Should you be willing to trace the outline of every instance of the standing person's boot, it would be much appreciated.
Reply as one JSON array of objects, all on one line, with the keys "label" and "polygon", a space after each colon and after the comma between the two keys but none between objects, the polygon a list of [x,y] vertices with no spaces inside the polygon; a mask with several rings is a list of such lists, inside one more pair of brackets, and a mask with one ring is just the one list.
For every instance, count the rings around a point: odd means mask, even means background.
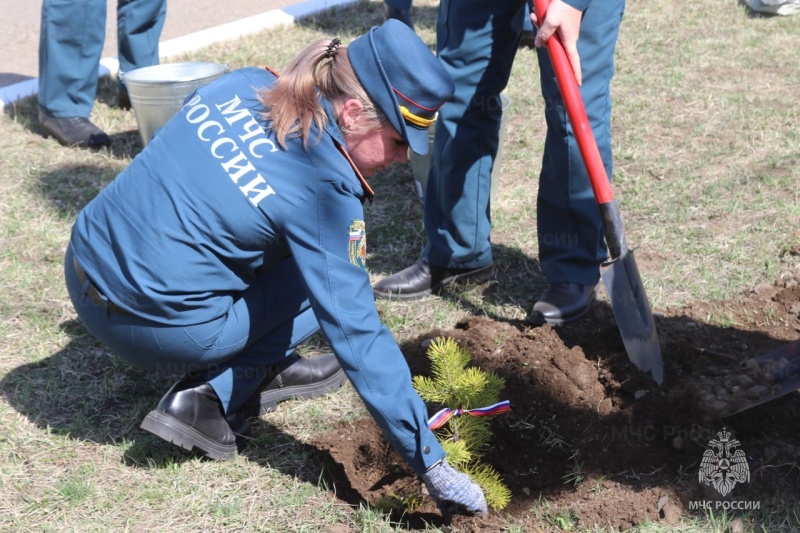
[{"label": "standing person's boot", "polygon": [[444,268],[431,265],[425,261],[420,260],[401,271],[382,279],[373,286],[373,293],[375,297],[380,299],[411,300],[419,299],[436,292],[441,288],[450,284],[481,283],[492,279],[496,273],[493,264],[469,269]]},{"label": "standing person's boot", "polygon": [[527,322],[538,325],[548,324],[552,326],[560,326],[576,320],[588,312],[596,296],[597,285],[585,285],[570,283],[554,283],[549,286],[534,305],[527,318]]},{"label": "standing person's boot", "polygon": [[384,12],[386,20],[393,19],[399,20],[405,24],[414,31],[414,25],[410,13],[410,9],[403,9],[392,7],[388,3],[384,3]]},{"label": "standing person's boot", "polygon": [[75,146],[85,148],[98,148],[112,145],[111,138],[102,130],[85,117],[55,117],[40,109],[38,118],[41,126],[46,132],[45,137],[52,136],[57,139],[60,144],[67,146]]},{"label": "standing person's boot", "polygon": [[126,110],[130,110],[132,106],[127,88],[122,82],[118,82],[117,86],[116,97],[116,107],[122,109]]}]

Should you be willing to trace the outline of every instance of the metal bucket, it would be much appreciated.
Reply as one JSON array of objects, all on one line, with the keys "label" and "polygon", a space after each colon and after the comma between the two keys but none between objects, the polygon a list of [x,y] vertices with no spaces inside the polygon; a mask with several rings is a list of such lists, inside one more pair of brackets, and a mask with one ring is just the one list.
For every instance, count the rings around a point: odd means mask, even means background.
[{"label": "metal bucket", "polygon": [[162,64],[133,70],[120,76],[127,90],[136,118],[143,144],[147,145],[157,129],[162,126],[180,110],[187,96],[196,89],[216,79],[229,69],[228,65],[208,62],[188,62],[182,63]]},{"label": "metal bucket", "polygon": [[[416,191],[420,202],[424,203],[424,192],[426,187],[434,143],[434,134],[435,124],[429,128],[429,150],[427,155],[420,155],[410,152],[409,160],[415,181]],[[499,185],[500,170],[502,162],[507,128],[508,112],[512,101],[504,91],[500,95],[502,110],[499,137],[498,149],[491,174],[491,179],[490,198],[497,196]]]}]

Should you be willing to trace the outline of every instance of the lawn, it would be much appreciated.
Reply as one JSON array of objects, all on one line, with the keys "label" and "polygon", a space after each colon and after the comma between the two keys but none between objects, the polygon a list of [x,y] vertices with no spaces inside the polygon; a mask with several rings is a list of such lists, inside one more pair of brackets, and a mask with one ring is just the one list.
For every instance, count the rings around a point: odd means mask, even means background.
[{"label": "lawn", "polygon": [[[114,83],[102,79],[92,119],[113,137],[113,147],[98,152],[68,148],[43,137],[36,116],[35,96],[7,107],[0,121],[0,436],[0,531],[394,531],[411,526],[363,499],[342,496],[331,482],[319,443],[345,425],[362,428],[367,413],[350,385],[323,400],[290,402],[256,422],[248,449],[231,462],[211,462],[183,452],[138,429],[174,378],[151,375],[126,366],[87,334],[76,318],[63,284],[63,255],[75,215],[143,149],[133,113],[111,107]],[[695,351],[675,357],[696,360],[735,347],[739,356],[757,356],[759,347],[798,338],[800,265],[800,53],[797,17],[757,17],[733,0],[677,3],[666,0],[629,0],[619,40],[613,89],[614,188],[653,310],[658,316],[667,368],[667,391],[676,389],[683,368],[668,359],[690,341]],[[510,100],[502,166],[491,208],[497,280],[415,302],[377,304],[383,320],[401,343],[415,342],[433,331],[452,331],[465,320],[486,319],[497,324],[493,341],[501,347],[511,338],[540,339],[532,351],[564,353],[575,347],[585,364],[593,338],[578,326],[564,334],[525,327],[521,321],[545,284],[536,259],[536,193],[545,129],[535,53],[521,48],[506,92]],[[235,68],[251,65],[281,67],[305,42],[338,35],[345,44],[383,18],[381,3],[363,2],[235,41],[218,44],[169,61],[198,60],[224,62]],[[368,266],[375,281],[410,264],[423,246],[422,213],[409,164],[389,170],[373,180],[377,200],[367,208]],[[592,470],[586,461],[578,484],[574,475],[532,494],[517,491],[515,514],[496,513],[490,530],[605,531],[613,526],[583,521],[568,506],[590,493],[621,499],[613,473]],[[645,510],[627,526],[639,531],[724,531],[738,527],[758,531],[790,531],[800,529],[800,506],[765,498],[762,511],[723,515],[690,509],[687,502],[673,501],[671,521],[651,520]],[[798,490],[798,431],[765,405],[760,426],[749,418],[737,421],[747,452],[766,449],[770,440],[784,444],[752,477],[769,475]],[[552,427],[544,424],[529,437],[541,459],[563,460],[563,475],[580,470],[570,456],[580,443],[553,452]],[[702,448],[678,451],[691,459],[669,473],[677,486],[698,490],[697,470]],[[418,34],[433,47],[436,1],[426,0],[413,4]],[[602,300],[590,323],[610,336],[617,329]],[[625,389],[619,372],[599,390],[600,397]],[[534,431],[516,412],[515,432]],[[324,349],[324,340],[316,339],[304,351],[312,354]],[[780,404],[787,413],[800,413],[794,400]],[[421,529],[440,531],[447,527],[433,520]],[[480,529],[480,524],[458,522],[457,529]]]}]

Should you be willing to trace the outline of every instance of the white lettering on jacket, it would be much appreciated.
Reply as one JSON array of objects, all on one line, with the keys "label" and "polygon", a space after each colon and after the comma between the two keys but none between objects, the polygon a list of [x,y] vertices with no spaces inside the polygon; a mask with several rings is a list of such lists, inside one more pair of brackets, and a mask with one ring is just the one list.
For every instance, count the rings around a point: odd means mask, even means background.
[{"label": "white lettering on jacket", "polygon": [[[210,143],[209,152],[216,159],[220,160],[221,167],[246,198],[255,206],[268,197],[277,193],[247,157],[260,159],[278,149],[274,142],[268,138],[248,109],[239,107],[241,100],[238,95],[229,101],[214,106],[224,121],[233,130],[230,134],[221,120],[210,119],[213,110],[201,102],[201,96],[197,95],[183,105],[187,109],[185,117],[190,124],[197,124],[197,138],[206,143]],[[240,143],[245,146],[245,151],[241,148]],[[240,127],[240,132],[235,130]]]}]

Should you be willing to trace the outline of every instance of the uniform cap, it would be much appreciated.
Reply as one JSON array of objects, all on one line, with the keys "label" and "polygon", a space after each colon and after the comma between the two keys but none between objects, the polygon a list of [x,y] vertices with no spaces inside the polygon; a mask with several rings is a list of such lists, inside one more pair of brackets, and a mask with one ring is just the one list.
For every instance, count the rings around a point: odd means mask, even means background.
[{"label": "uniform cap", "polygon": [[380,26],[376,26],[350,43],[347,48],[348,57],[355,73],[367,93],[386,116],[393,127],[408,144],[414,153],[424,156],[428,151],[428,128],[435,122],[437,110],[451,98],[455,90],[453,80],[428,47],[406,24],[394,19],[389,19]]}]

